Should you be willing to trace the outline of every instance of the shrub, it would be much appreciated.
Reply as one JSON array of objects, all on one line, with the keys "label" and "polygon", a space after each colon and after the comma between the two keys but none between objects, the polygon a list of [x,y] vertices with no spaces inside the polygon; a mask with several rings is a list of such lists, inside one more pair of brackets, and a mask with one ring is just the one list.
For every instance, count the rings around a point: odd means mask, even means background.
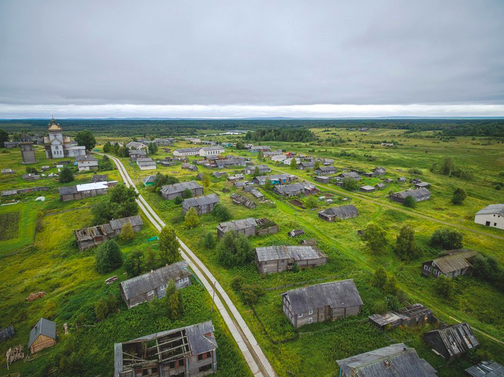
[{"label": "shrub", "polygon": [[241,265],[251,261],[253,257],[252,247],[248,239],[245,235],[232,231],[226,233],[219,243],[217,250],[217,256],[219,263],[225,267],[231,267]]},{"label": "shrub", "polygon": [[416,208],[417,204],[417,203],[416,199],[412,196],[407,196],[404,201],[403,204],[405,207],[414,208]]},{"label": "shrub", "polygon": [[448,299],[452,297],[454,293],[454,283],[452,279],[448,278],[443,275],[440,275],[436,280],[435,285],[435,289],[438,295],[439,295],[444,298]]},{"label": "shrub", "polygon": [[406,260],[410,260],[416,255],[417,251],[417,247],[415,241],[414,229],[407,225],[401,229],[401,230],[396,240],[396,246],[395,250],[401,259]]},{"label": "shrub", "polygon": [[224,205],[220,203],[216,204],[212,212],[212,214],[216,217],[221,221],[226,221],[231,220],[232,216],[228,208]]},{"label": "shrub", "polygon": [[191,207],[185,216],[185,226],[190,229],[195,227],[198,225],[199,221],[199,219],[196,211],[194,207]]},{"label": "shrub", "polygon": [[122,255],[121,251],[117,242],[113,240],[109,240],[99,246],[96,252],[95,256],[96,268],[99,273],[104,274],[112,271],[120,267],[123,262]]},{"label": "shrub", "polygon": [[244,278],[240,276],[237,276],[233,278],[231,282],[231,288],[236,292],[240,292],[242,288],[245,283],[245,279]]},{"label": "shrub", "polygon": [[126,222],[122,227],[120,237],[122,241],[129,242],[133,240],[135,236],[135,234],[132,226],[130,222]]},{"label": "shrub", "polygon": [[62,183],[68,183],[74,181],[74,177],[73,173],[69,168],[65,166],[61,171],[59,177],[59,181]]},{"label": "shrub", "polygon": [[382,252],[387,245],[386,232],[382,228],[375,224],[370,224],[365,228],[363,232],[362,239],[366,244],[370,250],[377,252]]},{"label": "shrub", "polygon": [[142,269],[144,262],[144,254],[139,250],[133,250],[127,257],[124,263],[125,268],[128,278],[131,278],[139,275],[142,273]]},{"label": "shrub", "polygon": [[182,197],[177,197],[174,199],[174,203],[178,205],[182,204],[184,200]]},{"label": "shrub", "polygon": [[387,274],[384,268],[380,266],[375,272],[373,276],[372,282],[372,286],[377,287],[375,288],[383,289],[385,285],[387,282]]},{"label": "shrub", "polygon": [[457,188],[454,192],[452,198],[452,203],[456,205],[461,205],[467,196],[465,190],[461,189],[462,188]]},{"label": "shrub", "polygon": [[212,232],[208,232],[205,237],[204,242],[204,246],[208,249],[212,249],[215,247],[216,243],[215,238]]},{"label": "shrub", "polygon": [[117,302],[115,296],[111,295],[110,296],[101,298],[95,303],[94,307],[96,318],[100,321],[105,319],[112,313],[116,312]]},{"label": "shrub", "polygon": [[311,209],[312,208],[316,208],[318,205],[317,199],[313,196],[308,196],[308,197],[305,201],[305,203],[306,207]]},{"label": "shrub", "polygon": [[342,188],[349,191],[354,191],[358,189],[359,189],[360,185],[358,181],[350,177],[346,177],[348,178],[344,178],[342,182]]},{"label": "shrub", "polygon": [[463,247],[463,234],[455,230],[447,229],[437,229],[433,234],[429,242],[430,246],[437,248],[440,248],[445,250],[460,249]]},{"label": "shrub", "polygon": [[192,193],[190,189],[185,189],[182,194],[183,198],[186,199],[190,198],[192,197]]}]

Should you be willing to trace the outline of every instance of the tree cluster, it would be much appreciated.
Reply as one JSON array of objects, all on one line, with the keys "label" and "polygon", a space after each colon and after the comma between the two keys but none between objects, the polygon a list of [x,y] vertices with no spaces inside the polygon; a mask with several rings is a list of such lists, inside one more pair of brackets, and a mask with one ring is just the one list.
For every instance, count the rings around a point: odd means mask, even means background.
[{"label": "tree cluster", "polygon": [[472,263],[473,273],[474,276],[483,281],[485,281],[491,284],[504,293],[504,269],[500,267],[497,261],[493,258],[484,256],[485,255],[478,255]]},{"label": "tree cluster", "polygon": [[75,140],[79,146],[85,146],[86,150],[89,151],[93,150],[93,149],[96,145],[96,140],[93,134],[90,130],[84,130],[78,132],[75,138]]},{"label": "tree cluster", "polygon": [[446,228],[447,229],[436,229],[432,235],[429,242],[430,246],[437,248],[446,250],[461,249],[463,246],[463,234],[455,230],[450,229]]},{"label": "tree cluster", "polygon": [[398,236],[397,235],[395,250],[399,257],[404,260],[408,261],[412,259],[416,256],[418,252],[418,248],[415,241],[415,234],[413,228],[407,225],[402,227]]},{"label": "tree cluster", "polygon": [[342,188],[343,188],[348,191],[354,191],[360,188],[360,185],[358,181],[353,178],[349,177],[342,179]]},{"label": "tree cluster", "polygon": [[232,216],[229,210],[224,204],[219,203],[215,205],[213,211],[212,209],[212,214],[219,220],[223,222],[229,220],[233,217]]},{"label": "tree cluster", "polygon": [[231,267],[243,265],[253,260],[253,250],[249,240],[245,235],[231,231],[226,233],[217,246],[217,257],[220,264],[225,267]]},{"label": "tree cluster", "polygon": [[272,141],[295,142],[307,142],[314,141],[316,138],[313,132],[308,129],[297,129],[289,128],[291,129],[281,128],[271,128],[269,129],[258,130],[253,132],[248,131],[245,137],[245,141]]},{"label": "tree cluster", "polygon": [[99,273],[104,274],[108,273],[122,266],[123,262],[122,253],[119,246],[115,240],[110,240],[98,246],[95,255],[95,260],[96,268]]},{"label": "tree cluster", "polygon": [[465,180],[474,180],[474,175],[472,171],[465,169],[463,169],[455,165],[452,158],[447,157],[440,163],[434,163],[431,168],[430,171],[434,173],[437,173],[442,175],[458,177]]},{"label": "tree cluster", "polygon": [[105,155],[102,159],[98,161],[98,170],[101,171],[107,171],[114,170],[114,165],[113,163],[109,157]]},{"label": "tree cluster", "polygon": [[133,187],[127,187],[123,184],[119,184],[114,187],[109,189],[108,190],[107,200],[104,201],[95,205],[92,210],[94,217],[94,224],[103,224],[113,219],[117,219],[137,215],[139,210],[138,204],[135,202],[138,195],[135,191]]},{"label": "tree cluster", "polygon": [[375,224],[369,224],[363,231],[362,235],[362,239],[366,244],[369,249],[374,252],[379,253],[383,252],[386,247],[388,243],[386,237],[386,233],[384,229]]},{"label": "tree cluster", "polygon": [[74,181],[74,176],[72,170],[66,166],[62,168],[59,175],[59,182],[62,183],[68,183]]}]

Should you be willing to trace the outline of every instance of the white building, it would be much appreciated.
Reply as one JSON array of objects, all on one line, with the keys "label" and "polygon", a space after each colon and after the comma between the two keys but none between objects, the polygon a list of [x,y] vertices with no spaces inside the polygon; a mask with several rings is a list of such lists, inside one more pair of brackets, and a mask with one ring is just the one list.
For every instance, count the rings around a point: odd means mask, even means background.
[{"label": "white building", "polygon": [[223,154],[225,151],[225,149],[221,146],[212,146],[208,147],[202,147],[199,151],[199,155],[203,157],[219,155]]},{"label": "white building", "polygon": [[150,158],[138,158],[136,161],[137,165],[139,166],[140,170],[155,170],[156,168],[156,162],[154,161]]},{"label": "white building", "polygon": [[504,230],[504,204],[493,204],[486,207],[479,211],[475,215],[475,223]]},{"label": "white building", "polygon": [[80,156],[85,156],[86,154],[85,146],[78,146],[74,143],[72,143],[70,137],[64,136],[60,127],[52,117],[50,125],[49,123],[48,135],[44,137],[44,141],[46,154],[46,157],[52,159],[64,158]]},{"label": "white building", "polygon": [[175,157],[179,157],[194,156],[199,155],[199,152],[201,148],[181,148],[173,151],[173,156]]},{"label": "white building", "polygon": [[79,172],[83,171],[98,170],[99,166],[99,165],[98,161],[93,157],[95,156],[77,156],[76,159],[77,164]]}]

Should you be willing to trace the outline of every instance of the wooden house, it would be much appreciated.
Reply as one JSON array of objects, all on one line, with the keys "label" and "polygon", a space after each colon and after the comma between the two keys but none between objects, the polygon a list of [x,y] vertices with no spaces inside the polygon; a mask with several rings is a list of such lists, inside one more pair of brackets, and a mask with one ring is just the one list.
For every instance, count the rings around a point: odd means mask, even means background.
[{"label": "wooden house", "polygon": [[428,200],[430,199],[431,194],[429,190],[425,188],[419,188],[421,189],[417,189],[413,190],[411,189],[401,192],[393,193],[390,195],[390,199],[397,202],[402,203],[404,203],[405,199],[409,196],[413,197],[417,202]]},{"label": "wooden house", "polygon": [[314,169],[315,163],[314,161],[304,161],[299,164],[298,164],[297,168],[300,170]]},{"label": "wooden house", "polygon": [[243,234],[247,237],[255,236],[256,232],[257,222],[253,217],[249,218],[220,223],[217,229],[217,234],[218,238],[222,238],[228,232],[233,231],[239,234]]},{"label": "wooden house", "polygon": [[337,168],[333,166],[322,166],[315,170],[316,175],[320,175],[325,176],[338,173],[337,172]]},{"label": "wooden house", "polygon": [[489,227],[493,227],[504,230],[504,204],[492,204],[482,209],[475,214],[474,223],[484,225]]},{"label": "wooden house", "polygon": [[361,180],[361,176],[356,172],[352,171],[348,172],[344,172],[339,175],[339,176],[341,179],[350,178],[356,180]]},{"label": "wooden house", "polygon": [[459,323],[425,333],[423,339],[432,349],[435,353],[443,357],[448,361],[451,361],[461,356],[467,352],[474,349],[480,344],[474,335],[469,323]]},{"label": "wooden house", "polygon": [[435,323],[437,320],[432,311],[422,305],[417,303],[394,311],[390,311],[384,314],[374,314],[368,317],[372,323],[383,330],[400,326],[410,326],[423,325],[427,323]]},{"label": "wooden house", "polygon": [[129,153],[130,160],[131,162],[135,162],[138,158],[144,158],[148,155],[147,154],[146,150],[142,149],[137,149],[139,150],[130,150]]},{"label": "wooden house", "polygon": [[192,284],[190,279],[191,273],[188,268],[187,262],[183,261],[169,265],[165,266],[147,273],[127,280],[120,283],[120,294],[129,309],[142,303],[153,300],[155,298],[161,298],[165,296],[167,284],[171,279],[178,290]]},{"label": "wooden house", "polygon": [[59,188],[60,200],[65,202],[66,201],[76,200],[103,195],[107,193],[108,188],[115,186],[118,183],[115,181],[111,181],[107,182],[99,182],[84,184],[73,186],[63,187]]},{"label": "wooden house", "polygon": [[430,261],[424,262],[422,265],[422,274],[425,276],[432,276],[436,278],[441,275],[443,275],[449,278],[472,273],[472,267],[470,262],[479,254],[473,250],[461,249],[459,250],[453,250],[449,251],[443,256]]},{"label": "wooden house", "polygon": [[504,377],[504,366],[494,361],[482,361],[482,362],[469,368],[465,369],[466,375],[473,377]]},{"label": "wooden house", "polygon": [[378,176],[385,175],[386,173],[386,169],[382,167],[377,167],[373,170],[374,176]]},{"label": "wooden house", "polygon": [[299,182],[294,184],[284,185],[279,185],[275,186],[273,190],[278,194],[284,196],[289,197],[303,195],[309,195],[314,193],[319,190],[312,184],[308,182]]},{"label": "wooden house", "polygon": [[283,246],[277,246],[259,247],[255,249],[255,259],[258,269],[261,274],[274,273],[291,270],[296,263],[301,268],[305,268],[323,265],[327,263],[327,256],[317,249],[311,246]]},{"label": "wooden house", "polygon": [[145,376],[158,377],[162,376],[183,377],[200,377],[217,372],[217,361],[216,356],[217,342],[214,335],[214,328],[211,321],[205,322],[181,328],[164,331],[138,338],[127,342],[114,344],[114,377],[134,377]]},{"label": "wooden house", "polygon": [[304,230],[302,229],[293,229],[292,231],[288,232],[288,236],[292,238],[294,238],[305,234]]},{"label": "wooden house", "polygon": [[373,186],[367,185],[360,187],[360,191],[367,192],[372,192],[376,190],[377,189]]},{"label": "wooden house", "polygon": [[78,170],[79,172],[86,171],[97,171],[99,166],[98,160],[92,155],[87,155],[83,156],[77,156],[75,157],[75,161],[77,164]]},{"label": "wooden house", "polygon": [[320,175],[315,177],[315,181],[325,184],[326,184],[330,183],[330,179],[332,178],[325,176],[320,176]]},{"label": "wooden house", "polygon": [[46,348],[54,346],[56,343],[56,323],[42,317],[32,329],[30,333],[29,341],[28,346],[32,355]]},{"label": "wooden house", "polygon": [[340,370],[339,377],[355,377],[359,376],[366,377],[390,377],[394,376],[401,377],[437,377],[437,372],[425,359],[420,359],[415,349],[407,347],[402,342],[368,352],[346,358],[347,359],[337,360]]},{"label": "wooden house", "polygon": [[140,170],[155,170],[156,168],[156,162],[151,158],[147,158],[143,157],[141,158],[137,158],[136,160],[136,164],[139,166]]},{"label": "wooden house", "polygon": [[105,175],[94,174],[92,177],[91,182],[93,183],[100,182],[104,182],[108,181],[108,177],[109,176]]},{"label": "wooden house", "polygon": [[356,217],[358,214],[357,208],[353,205],[347,205],[345,206],[333,207],[323,210],[319,212],[319,217],[325,221],[332,222],[338,219],[342,220]]},{"label": "wooden house", "polygon": [[288,291],[282,294],[283,310],[285,314],[294,327],[298,328],[304,325],[314,323],[332,320],[332,321],[350,316],[359,314],[363,303],[358,291],[352,279],[319,284]]},{"label": "wooden house", "polygon": [[201,197],[185,199],[182,204],[182,208],[185,214],[188,212],[190,208],[195,208],[198,215],[203,214],[209,213],[212,211],[216,204],[220,202],[219,197],[215,194],[209,194],[211,195],[201,196]]},{"label": "wooden house", "polygon": [[175,199],[177,197],[183,197],[184,190],[188,190],[191,192],[191,196],[195,197],[203,195],[203,187],[195,181],[190,181],[186,182],[182,182],[164,186],[162,187],[160,192],[163,198],[169,200]]}]

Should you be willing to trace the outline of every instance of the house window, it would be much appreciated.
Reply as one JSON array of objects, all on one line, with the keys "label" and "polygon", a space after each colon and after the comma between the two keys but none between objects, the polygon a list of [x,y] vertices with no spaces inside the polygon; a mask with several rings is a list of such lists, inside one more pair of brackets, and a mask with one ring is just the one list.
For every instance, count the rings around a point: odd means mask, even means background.
[{"label": "house window", "polygon": [[174,369],[175,367],[175,361],[173,361],[169,363],[169,365],[170,369]]},{"label": "house window", "polygon": [[497,226],[497,223],[494,223],[494,226]]},{"label": "house window", "polygon": [[200,361],[204,359],[204,354],[199,354],[198,357],[198,361]]},{"label": "house window", "polygon": [[313,323],[313,319],[311,316],[308,320],[308,323]]},{"label": "house window", "polygon": [[152,290],[148,292],[148,296],[152,296],[154,294],[154,290]]},{"label": "house window", "polygon": [[199,372],[207,371],[208,370],[212,369],[212,364],[209,364],[205,365],[199,368]]},{"label": "house window", "polygon": [[161,291],[165,291],[166,287],[166,285],[162,285],[160,288]]},{"label": "house window", "polygon": [[186,365],[185,364],[185,359],[181,359],[178,361],[179,367]]},{"label": "house window", "polygon": [[303,313],[301,313],[297,316],[300,318],[304,317],[303,316]]},{"label": "house window", "polygon": [[310,310],[308,314],[311,315],[313,314],[313,310]]}]

